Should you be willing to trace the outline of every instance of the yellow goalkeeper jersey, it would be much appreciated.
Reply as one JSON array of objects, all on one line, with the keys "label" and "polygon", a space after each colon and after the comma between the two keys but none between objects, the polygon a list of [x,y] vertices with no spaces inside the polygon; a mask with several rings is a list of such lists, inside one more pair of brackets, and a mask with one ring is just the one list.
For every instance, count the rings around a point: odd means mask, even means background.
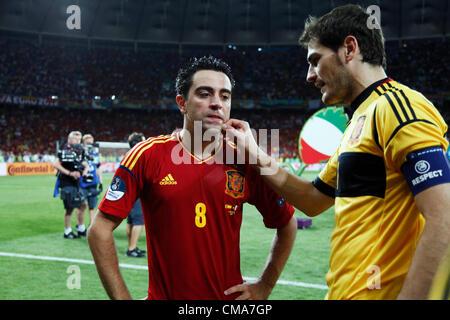
[{"label": "yellow goalkeeper jersey", "polygon": [[327,299],[395,299],[401,289],[407,273],[425,222],[416,205],[410,188],[401,170],[407,156],[410,152],[429,147],[442,147],[445,151],[448,146],[445,136],[447,125],[435,107],[420,93],[390,79],[384,79],[373,84],[361,93],[352,104],[354,112],[337,152],[330,159],[313,184],[320,190],[335,197],[335,224],[331,239],[331,251],[328,272],[326,278],[329,289]]}]

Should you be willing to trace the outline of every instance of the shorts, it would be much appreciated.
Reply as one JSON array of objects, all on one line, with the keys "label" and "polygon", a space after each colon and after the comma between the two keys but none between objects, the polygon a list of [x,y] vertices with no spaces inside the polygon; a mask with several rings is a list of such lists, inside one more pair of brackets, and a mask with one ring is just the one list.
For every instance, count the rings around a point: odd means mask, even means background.
[{"label": "shorts", "polygon": [[135,203],[127,218],[127,223],[133,225],[144,225],[143,215],[142,210],[141,204],[139,198]]},{"label": "shorts", "polygon": [[98,194],[97,185],[95,185],[90,187],[84,188],[80,188],[80,189],[84,196],[87,200],[89,209],[93,209],[96,208],[98,201]]},{"label": "shorts", "polygon": [[65,186],[61,188],[60,197],[63,201],[65,210],[69,210],[75,208],[80,208],[81,205],[84,200],[85,202],[85,197],[82,191],[78,187],[72,186]]}]

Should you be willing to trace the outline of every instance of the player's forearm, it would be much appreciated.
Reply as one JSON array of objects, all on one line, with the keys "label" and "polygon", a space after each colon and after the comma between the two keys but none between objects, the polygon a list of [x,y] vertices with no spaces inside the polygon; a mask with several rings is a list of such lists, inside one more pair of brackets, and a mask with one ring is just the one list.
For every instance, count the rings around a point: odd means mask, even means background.
[{"label": "player's forearm", "polygon": [[[275,192],[282,196],[286,201],[309,216],[315,216],[321,213],[333,205],[334,199],[323,194],[313,186],[312,182],[289,173],[277,164],[276,160],[265,154],[261,153],[258,157],[258,166],[260,173],[263,178]],[[269,173],[271,174],[264,174],[264,170]]]},{"label": "player's forearm", "polygon": [[441,261],[444,256],[450,242],[450,236],[448,230],[450,230],[450,216],[447,212],[442,221],[438,220],[427,220],[410,266],[409,271],[398,299],[407,299],[422,300],[427,299],[432,282]]},{"label": "player's forearm", "polygon": [[277,232],[272,243],[271,251],[266,265],[260,278],[261,281],[270,289],[269,294],[272,289],[275,285],[287,261],[292,250],[296,235],[297,229],[297,225],[295,217],[292,217],[286,226],[277,230]]},{"label": "player's forearm", "polygon": [[96,266],[100,278],[109,297],[114,300],[131,299],[131,297],[124,281],[121,275],[118,263],[118,259],[114,242],[112,231],[106,230],[100,230],[93,225],[88,230],[88,241]]}]

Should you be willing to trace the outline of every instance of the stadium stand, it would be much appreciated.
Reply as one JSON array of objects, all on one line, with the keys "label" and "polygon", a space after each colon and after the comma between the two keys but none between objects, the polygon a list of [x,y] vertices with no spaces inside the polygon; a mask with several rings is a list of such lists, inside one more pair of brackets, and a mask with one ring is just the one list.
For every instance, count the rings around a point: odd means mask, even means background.
[{"label": "stadium stand", "polygon": [[[148,52],[136,53],[128,51],[111,49],[94,49],[53,46],[38,47],[32,43],[8,40],[2,43],[4,50],[0,55],[0,94],[46,98],[57,96],[59,101],[75,101],[81,109],[65,108],[21,106],[3,103],[0,108],[1,143],[2,149],[1,161],[26,161],[30,152],[36,160],[55,153],[56,141],[64,142],[64,133],[76,129],[91,133],[101,141],[125,141],[128,134],[138,127],[147,136],[164,134],[182,126],[181,117],[177,111],[151,108],[142,110],[109,108],[98,110],[91,108],[93,97],[114,97],[119,101],[134,103],[145,101],[146,105],[158,105],[160,101],[173,101],[175,96],[172,80],[179,65],[189,58],[189,54]],[[304,82],[306,66],[298,47],[292,47],[265,52],[245,52],[235,51],[221,55],[232,67],[238,82],[233,98],[258,100],[297,99],[305,101],[318,98],[318,90]],[[439,108],[448,121],[450,114],[448,104],[448,76],[450,63],[448,55],[442,56],[442,50],[448,51],[449,43],[439,38],[418,41],[388,42],[388,75],[426,94]],[[280,155],[285,158],[298,156],[296,140],[308,112],[307,108],[289,111],[271,108],[255,111],[240,109],[233,110],[232,116],[245,119],[256,129],[265,128],[280,128]],[[424,46],[428,50],[420,50]]]},{"label": "stadium stand", "polygon": [[[302,125],[309,115],[319,107],[320,91],[305,81],[307,69],[305,50],[296,44],[304,20],[309,14],[320,15],[329,10],[334,2],[306,2],[261,0],[257,4],[248,0],[232,0],[234,5],[226,6],[220,1],[189,2],[184,0],[166,1],[79,0],[79,4],[83,9],[82,29],[75,32],[66,28],[66,9],[70,1],[39,0],[39,5],[31,6],[25,0],[1,3],[0,13],[0,161],[37,161],[53,156],[57,141],[63,142],[67,132],[74,129],[92,133],[100,141],[125,141],[128,134],[138,128],[147,136],[164,134],[182,126],[181,117],[175,109],[173,80],[180,65],[192,56],[202,56],[210,53],[229,62],[237,83],[233,96],[232,116],[246,119],[255,128],[280,128],[280,156],[285,157],[298,157],[297,140]],[[382,23],[386,39],[387,75],[421,92],[437,106],[448,122],[450,117],[449,67],[450,63],[448,34],[450,25],[444,13],[448,11],[447,0],[428,2],[413,0],[404,2],[379,1],[383,16]],[[371,1],[360,1],[363,6],[371,5]],[[185,14],[191,17],[189,23],[182,18]]]},{"label": "stadium stand", "polygon": [[[137,101],[148,100],[155,104],[159,99],[173,99],[173,80],[180,65],[193,54],[164,53],[155,51],[149,52],[137,52],[115,49],[93,49],[65,46],[38,46],[29,42],[6,40],[0,42],[3,49],[0,58],[0,93],[48,98],[55,95],[62,99],[87,101],[96,96],[103,97],[110,97],[114,95],[116,99]],[[252,51],[232,51],[216,55],[229,63],[238,82],[234,96],[243,99],[297,99],[319,98],[318,92],[312,85],[306,85],[305,79],[307,68],[304,50],[294,46],[280,49],[273,48],[258,52],[254,47]],[[446,39],[423,39],[421,40],[393,41],[387,43],[388,59],[388,74],[406,84],[428,94],[440,93],[448,89],[449,57],[441,52],[448,52],[450,45]]]},{"label": "stadium stand", "polygon": [[[51,155],[55,153],[57,140],[61,145],[67,137],[64,133],[77,129],[84,133],[88,132],[94,135],[98,141],[125,141],[128,134],[135,128],[139,128],[148,137],[169,133],[178,128],[182,128],[182,118],[178,111],[174,110],[131,111],[122,109],[110,111],[81,109],[71,110],[40,107],[31,107],[21,108],[16,106],[0,105],[1,118],[0,123],[1,130],[0,141],[5,162],[19,162],[19,154],[24,160],[24,156],[29,154],[36,155],[34,162],[41,161],[45,155]],[[236,110],[232,115],[247,120],[256,129],[276,128],[280,130],[280,156],[292,158],[297,155],[297,141],[301,126],[305,118],[305,112],[268,111],[264,110],[256,115],[252,111]],[[67,117],[70,111],[70,118]]]}]

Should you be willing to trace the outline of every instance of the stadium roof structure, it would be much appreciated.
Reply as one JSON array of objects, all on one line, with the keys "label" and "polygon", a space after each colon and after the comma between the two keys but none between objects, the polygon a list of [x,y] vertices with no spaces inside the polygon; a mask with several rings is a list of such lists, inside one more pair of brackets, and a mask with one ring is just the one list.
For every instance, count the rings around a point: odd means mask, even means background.
[{"label": "stadium roof structure", "polygon": [[[450,32],[450,13],[449,0],[386,0],[352,1],[326,0],[328,1],[300,0],[16,0],[0,1],[0,30],[15,31],[37,34],[41,36],[59,36],[93,40],[131,41],[137,43],[157,43],[211,45],[287,45],[296,44],[303,27],[304,21],[309,15],[320,16],[335,7],[348,3],[356,3],[366,8],[371,5],[379,6],[382,26],[387,40],[434,37],[447,37]],[[66,24],[69,15],[66,9],[71,5],[79,5],[81,12],[81,30],[69,30]]]}]

